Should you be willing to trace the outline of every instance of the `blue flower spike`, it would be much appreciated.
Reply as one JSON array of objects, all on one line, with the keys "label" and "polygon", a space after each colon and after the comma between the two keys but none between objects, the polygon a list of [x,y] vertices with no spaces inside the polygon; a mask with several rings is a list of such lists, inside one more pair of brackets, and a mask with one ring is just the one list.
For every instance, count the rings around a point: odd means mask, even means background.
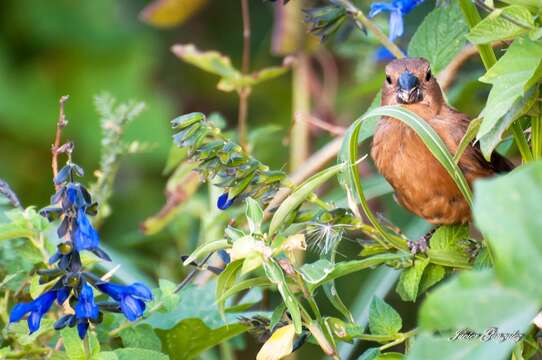
[{"label": "blue flower spike", "polygon": [[391,42],[395,41],[398,37],[402,36],[404,31],[403,16],[409,13],[416,7],[424,1],[422,0],[394,0],[389,3],[378,2],[371,4],[371,8],[369,16],[371,18],[382,12],[390,12],[389,25],[389,38]]},{"label": "blue flower spike", "polygon": [[97,320],[99,317],[99,309],[94,300],[94,296],[92,288],[85,282],[82,287],[79,295],[78,302],[75,308],[75,314],[77,321],[77,328],[80,339],[84,339],[88,330],[90,320]]}]

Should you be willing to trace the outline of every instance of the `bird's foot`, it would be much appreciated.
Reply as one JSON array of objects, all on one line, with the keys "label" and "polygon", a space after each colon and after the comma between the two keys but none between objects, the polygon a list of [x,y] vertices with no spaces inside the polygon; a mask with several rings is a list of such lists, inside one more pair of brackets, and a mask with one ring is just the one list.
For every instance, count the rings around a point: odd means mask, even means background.
[{"label": "bird's foot", "polygon": [[427,233],[419,239],[417,241],[409,240],[408,240],[407,244],[409,249],[410,249],[412,255],[416,255],[418,253],[426,253],[429,247],[428,244],[429,241],[435,231],[435,229],[433,229]]}]

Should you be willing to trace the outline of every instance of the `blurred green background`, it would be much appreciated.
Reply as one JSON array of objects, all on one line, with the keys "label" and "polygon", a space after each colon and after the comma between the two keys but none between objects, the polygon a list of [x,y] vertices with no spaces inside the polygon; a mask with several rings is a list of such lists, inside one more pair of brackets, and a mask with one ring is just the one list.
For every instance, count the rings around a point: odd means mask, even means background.
[{"label": "blurred green background", "polygon": [[[240,1],[202,1],[201,9],[179,25],[167,28],[158,28],[141,20],[141,11],[149,5],[149,1],[3,0],[0,16],[0,177],[6,180],[19,195],[24,206],[46,206],[53,191],[50,148],[54,137],[60,95],[70,94],[65,110],[70,123],[64,132],[64,140],[72,139],[76,146],[74,160],[86,169],[85,183],[93,183],[100,156],[100,124],[94,105],[94,96],[106,91],[121,101],[134,100],[146,102],[147,108],[128,128],[127,138],[153,144],[150,151],[124,159],[115,183],[112,205],[113,213],[104,223],[101,232],[102,242],[125,262],[132,264],[152,281],[162,277],[178,281],[186,270],[180,266],[179,256],[192,250],[198,240],[199,220],[189,211],[179,213],[175,225],[153,236],[144,236],[138,227],[145,219],[158,211],[163,204],[166,178],[162,173],[171,143],[169,120],[178,114],[196,111],[207,113],[218,111],[228,120],[228,127],[235,130],[238,101],[236,93],[225,93],[216,89],[217,78],[180,61],[169,51],[172,44],[194,43],[201,50],[217,50],[230,56],[235,66],[240,69],[242,50],[242,28]],[[319,44],[316,38],[310,40],[314,75],[325,85],[336,88],[322,93],[329,106],[321,108],[322,98],[314,100],[316,116],[335,125],[346,126],[369,106],[383,79],[382,64],[375,61],[376,41],[355,30],[346,42]],[[255,88],[250,98],[248,122],[250,130],[273,125],[279,128],[273,132],[266,132],[255,141],[254,156],[276,169],[285,167],[288,161],[287,137],[292,115],[292,77],[289,73]],[[283,58],[270,54],[276,4],[255,0],[250,2],[252,33],[251,69],[281,64]],[[450,102],[472,116],[478,113],[487,92],[476,79],[482,73],[476,58],[461,73],[448,95]],[[377,206],[398,225],[408,224],[413,218],[399,209],[387,194]],[[401,44],[405,49],[409,36],[434,5],[427,2],[406,17],[405,34]],[[351,284],[363,284],[365,273],[344,279],[340,288],[347,303],[359,289]],[[319,129],[311,129],[311,151],[316,150],[332,138]],[[342,253],[354,257],[359,248],[347,243]],[[386,30],[388,16],[379,16],[375,21]],[[358,2],[358,6],[367,10],[370,2]],[[318,301],[326,301],[320,293]],[[307,2],[308,7],[319,2]]]}]

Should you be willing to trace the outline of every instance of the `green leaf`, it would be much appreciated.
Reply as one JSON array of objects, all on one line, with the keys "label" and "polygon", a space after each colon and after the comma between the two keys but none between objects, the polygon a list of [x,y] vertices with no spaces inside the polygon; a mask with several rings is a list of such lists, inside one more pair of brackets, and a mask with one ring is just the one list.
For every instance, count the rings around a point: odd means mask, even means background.
[{"label": "green leaf", "polygon": [[395,309],[381,299],[375,296],[370,306],[369,315],[369,328],[372,334],[377,335],[395,335],[402,329],[402,319]]},{"label": "green leaf", "polygon": [[412,347],[407,356],[407,360],[431,359],[448,360],[478,360],[483,359],[500,360],[509,359],[509,356],[506,351],[515,344],[508,342],[493,342],[481,343],[477,341],[450,341],[449,336],[438,336],[427,334],[422,334],[416,338]]},{"label": "green leaf", "polygon": [[445,277],[446,271],[444,267],[439,265],[432,264],[428,264],[422,275],[422,279],[420,281],[418,292],[420,294],[422,293],[439,282]]},{"label": "green leaf", "polygon": [[379,354],[375,360],[402,360],[406,359],[406,356],[404,354],[396,352],[390,352],[386,353],[381,353],[380,356]]},{"label": "green leaf", "polygon": [[306,263],[299,269],[304,280],[311,284],[316,284],[322,281],[329,274],[333,271],[334,267],[333,263],[326,259],[320,259],[315,262],[311,263]]},{"label": "green leaf", "polygon": [[5,224],[0,224],[0,241],[18,238],[31,238],[35,234],[31,229],[27,227],[23,224],[13,223],[9,223]]},{"label": "green leaf", "polygon": [[261,223],[262,223],[264,214],[262,209],[257,201],[249,197],[245,200],[246,202],[246,216],[248,221],[250,232],[251,234],[256,232],[260,232]]},{"label": "green leaf", "polygon": [[129,348],[138,348],[152,350],[157,351],[161,351],[161,343],[160,339],[156,334],[150,325],[146,324],[138,324],[136,326],[124,329],[119,334],[122,340],[124,347]]},{"label": "green leaf", "polygon": [[430,62],[433,73],[438,73],[448,64],[463,47],[465,43],[465,35],[468,29],[458,5],[455,1],[448,6],[441,6],[436,8],[430,13],[425,18],[413,36],[409,44],[408,53],[410,57],[424,57]]},{"label": "green leaf", "polygon": [[206,350],[211,348],[225,341],[246,331],[248,327],[241,324],[232,324],[214,329],[209,328],[202,320],[195,318],[184,320],[172,329],[166,331],[160,330],[157,331],[162,340],[165,352],[170,355],[172,359],[191,359],[197,356]]},{"label": "green leaf", "polygon": [[[63,340],[65,350],[70,360],[88,360],[84,348],[83,341],[79,338],[76,327],[73,328],[66,328],[61,331],[61,335]],[[89,338],[89,352],[92,357],[97,355],[100,351],[100,345],[95,335],[91,331],[87,331],[87,335]]]},{"label": "green leaf", "polygon": [[[489,43],[500,40],[509,40],[530,31],[529,27],[535,30],[533,17],[528,9],[522,6],[514,5],[495,10],[472,28],[467,36],[470,41],[475,44],[482,44]],[[504,17],[509,17],[514,19],[518,22],[524,24],[523,27],[515,24]]]},{"label": "green leaf", "polygon": [[429,259],[421,259],[415,261],[413,266],[403,271],[400,276],[399,281],[396,287],[396,291],[400,296],[403,301],[410,301],[414,302],[418,295],[419,291],[419,287],[422,277],[424,271],[429,262]]},{"label": "green leaf", "polygon": [[309,284],[309,289],[314,289],[325,283],[346,275],[365,269],[374,267],[388,262],[401,261],[405,260],[405,255],[388,253],[371,256],[366,259],[346,261],[336,263],[332,271],[321,280],[314,284]]},{"label": "green leaf", "polygon": [[175,291],[177,285],[169,280],[163,279],[159,279],[160,299],[166,311],[170,311],[175,308],[178,303],[180,299],[180,295],[177,293]]},{"label": "green leaf", "polygon": [[497,147],[506,131],[514,121],[527,113],[537,101],[539,96],[539,87],[533,86],[526,92],[524,96],[517,99],[512,105],[505,115],[498,119],[493,128],[487,133],[480,138],[480,148],[484,154],[489,154]]},{"label": "green leaf", "polygon": [[[216,294],[216,299],[222,299],[224,294],[234,283],[243,263],[242,259],[228,263],[223,272],[219,275],[217,279]],[[224,317],[225,301],[217,301],[218,309],[219,313]]]},{"label": "green leaf", "polygon": [[166,355],[159,352],[146,349],[132,348],[125,348],[123,349],[117,349],[113,352],[117,357],[118,360],[168,360],[171,358]]},{"label": "green leaf", "polygon": [[271,287],[272,284],[267,277],[258,277],[254,278],[243,280],[236,283],[224,291],[221,296],[217,298],[216,302],[219,303],[224,301],[230,297],[242,291],[252,288],[257,288]]},{"label": "green leaf", "polygon": [[542,8],[542,1],[538,0],[503,0],[503,2],[514,5],[521,5],[526,6],[532,8],[538,8],[538,9]]},{"label": "green leaf", "polygon": [[171,49],[174,54],[182,60],[210,73],[215,74],[228,79],[241,79],[241,73],[232,66],[230,58],[216,51],[200,51],[192,44],[183,45],[177,44],[172,47]]},{"label": "green leaf", "polygon": [[359,360],[372,360],[377,359],[378,355],[380,355],[380,351],[379,348],[370,348],[366,350],[365,350],[358,359]]},{"label": "green leaf", "polygon": [[297,187],[295,191],[284,200],[274,214],[271,220],[268,233],[270,237],[277,231],[279,227],[291,213],[293,211],[317,188],[344,169],[345,165],[343,164],[339,164],[328,168],[314,175]]},{"label": "green leaf", "polygon": [[264,263],[264,269],[266,274],[270,281],[277,285],[277,288],[289,312],[293,322],[295,329],[296,334],[300,334],[302,330],[302,325],[300,307],[301,305],[295,297],[295,296],[287,286],[285,277],[283,272],[279,265],[272,261]]},{"label": "green leaf", "polygon": [[507,286],[514,288],[535,299],[542,299],[542,283],[538,280],[542,275],[542,236],[542,216],[542,191],[542,160],[528,164],[505,176],[477,182],[475,186],[476,190],[476,196],[473,209],[475,223],[491,245],[495,259],[495,267],[498,278]]},{"label": "green leaf", "polygon": [[[488,97],[485,107],[479,116],[483,118],[480,128],[477,135],[477,139],[480,140],[498,126],[498,122],[502,118],[513,108],[514,104],[518,104],[517,108],[521,110],[525,107],[516,102],[542,77],[542,72],[540,67],[542,60],[542,44],[525,38],[517,38],[494,66],[490,68],[484,76],[478,80],[493,85]],[[493,146],[487,145],[482,148],[484,156],[489,160]],[[503,130],[496,131],[499,140]],[[508,124],[515,119],[506,119]]]},{"label": "green leaf", "polygon": [[482,331],[489,327],[498,326],[499,330],[507,332],[525,329],[537,313],[538,301],[529,299],[525,294],[515,289],[503,287],[497,280],[493,271],[489,270],[464,272],[429,294],[422,305],[419,315],[419,325],[426,330],[454,331],[466,328]]},{"label": "green leaf", "polygon": [[464,135],[460,142],[454,155],[454,162],[457,164],[461,158],[464,152],[469,145],[470,147],[472,142],[476,137],[476,135],[480,127],[482,119],[481,118],[477,118],[470,121],[467,130]]},{"label": "green leaf", "polygon": [[230,248],[231,246],[227,240],[221,239],[222,240],[217,240],[206,243],[200,246],[184,261],[183,265],[186,266],[196,260],[209,254],[209,253],[223,249]]}]

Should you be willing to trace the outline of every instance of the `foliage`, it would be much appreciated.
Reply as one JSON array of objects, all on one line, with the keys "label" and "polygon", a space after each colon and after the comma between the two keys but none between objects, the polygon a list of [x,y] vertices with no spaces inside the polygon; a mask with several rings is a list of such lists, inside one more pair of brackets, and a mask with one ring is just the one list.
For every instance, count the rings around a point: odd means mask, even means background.
[{"label": "foliage", "polygon": [[[247,352],[258,359],[280,359],[298,351],[300,359],[317,357],[373,359],[530,359],[541,355],[537,316],[542,305],[541,264],[542,158],[542,120],[539,101],[542,66],[540,3],[535,1],[475,2],[454,0],[431,9],[427,2],[404,0],[371,3],[369,17],[348,0],[333,0],[305,10],[306,27],[321,40],[334,38],[326,50],[307,34],[294,56],[286,58],[281,66],[269,66],[256,59],[259,70],[250,71],[250,47],[268,33],[270,13],[250,23],[250,15],[277,5],[274,42],[286,26],[301,27],[300,1],[258,5],[241,0],[245,42],[241,57],[234,51],[198,50],[199,37],[184,36],[170,49],[177,58],[213,76],[192,81],[189,98],[218,75],[219,102],[235,91],[239,99],[239,133],[230,131],[226,115],[190,112],[172,119],[173,141],[162,175],[170,175],[165,187],[166,203],[158,213],[148,218],[151,208],[128,183],[150,187],[124,168],[126,153],[153,152],[154,144],[127,136],[128,127],[144,108],[143,102],[119,103],[107,94],[95,99],[102,133],[97,178],[90,191],[76,178],[84,176],[82,168],[72,162],[70,144],[67,163],[54,178],[56,192],[49,205],[38,212],[34,206],[23,207],[24,186],[17,193],[5,182],[0,180],[0,274],[0,320],[3,325],[0,354],[3,358],[102,359],[204,359],[244,357]],[[445,225],[428,232],[428,251],[413,254],[408,246],[429,231],[428,225],[401,212],[389,201],[391,188],[380,175],[366,176],[371,170],[365,145],[381,116],[393,117],[414,131],[452,179],[472,209],[474,225]],[[404,106],[379,106],[381,46],[397,57],[411,32],[407,55],[427,58],[437,79],[455,79],[447,100],[477,114],[457,149],[449,149],[430,125]],[[275,127],[257,128],[258,123],[286,125],[273,118],[288,118],[282,79],[292,70],[294,119],[342,136],[324,145],[325,135],[313,141],[318,151],[290,175],[282,170],[287,149],[299,149],[303,141],[291,135],[286,151]],[[141,20],[156,27],[192,26],[188,20],[206,6],[224,11],[232,6],[197,0],[155,0],[140,12]],[[468,146],[479,146],[487,160],[496,151],[512,156],[521,155],[521,164],[509,174],[469,184],[457,162]],[[112,246],[98,236],[98,227],[110,238],[118,215],[132,219],[146,218],[140,235],[119,225],[122,243]],[[333,51],[355,63],[357,84],[349,88],[345,76],[334,77],[338,70]],[[345,129],[328,123],[335,118],[352,118],[352,109],[360,110],[359,97],[367,110]],[[224,31],[223,16],[215,16],[212,37],[225,38],[234,31]],[[128,208],[116,209],[115,194],[132,191]],[[140,283],[119,285],[134,278],[158,279],[152,291]],[[466,58],[478,54],[485,69],[474,62],[455,76]],[[206,109],[209,104],[192,101],[185,107]],[[179,257],[184,268],[182,282],[177,282]],[[381,11],[391,14],[387,24],[376,17]],[[118,257],[121,268],[102,265]],[[337,165],[324,166],[338,152]],[[321,65],[322,80],[311,62]],[[245,121],[251,121],[251,132],[246,134]],[[351,109],[345,114],[334,114],[341,108]],[[242,69],[233,65],[243,56]],[[361,30],[347,37],[355,25]],[[301,103],[312,96],[313,105]],[[247,114],[249,94],[253,105]],[[379,30],[384,23],[389,36]],[[488,13],[482,18],[476,7]],[[252,39],[249,24],[256,28]]]}]

